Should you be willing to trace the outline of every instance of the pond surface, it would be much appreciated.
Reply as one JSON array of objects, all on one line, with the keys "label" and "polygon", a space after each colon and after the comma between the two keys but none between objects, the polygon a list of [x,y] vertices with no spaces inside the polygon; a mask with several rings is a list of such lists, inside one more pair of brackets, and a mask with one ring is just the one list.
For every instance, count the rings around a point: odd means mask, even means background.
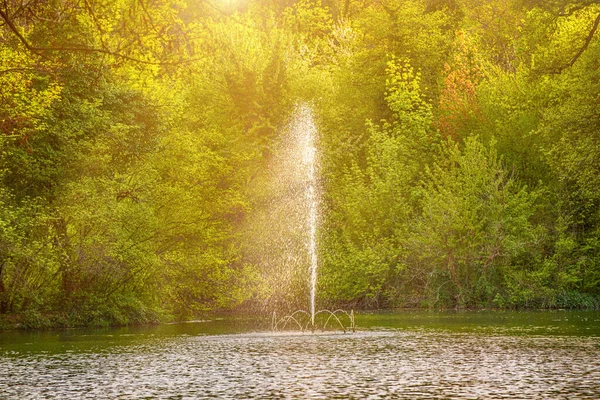
[{"label": "pond surface", "polygon": [[36,332],[0,332],[0,398],[35,399],[67,398],[122,399],[166,398],[180,399],[213,398],[476,398],[600,398],[600,312],[554,312],[474,312],[454,313],[406,312],[395,314],[360,314],[355,317],[360,330],[354,333],[259,332],[255,322],[247,319],[226,319],[156,327]]}]

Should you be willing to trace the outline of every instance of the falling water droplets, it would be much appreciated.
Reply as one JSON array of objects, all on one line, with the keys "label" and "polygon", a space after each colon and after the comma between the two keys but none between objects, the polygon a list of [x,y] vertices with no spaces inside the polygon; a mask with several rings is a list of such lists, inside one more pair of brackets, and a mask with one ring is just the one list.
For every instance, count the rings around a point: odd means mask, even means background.
[{"label": "falling water droplets", "polygon": [[316,293],[318,260],[316,239],[318,220],[319,196],[317,177],[317,151],[315,143],[317,131],[312,110],[308,105],[304,104],[297,107],[296,113],[292,126],[292,138],[295,139],[299,147],[298,151],[302,156],[302,171],[299,172],[306,176],[305,186],[306,214],[308,230],[307,240],[310,259],[310,304],[311,324],[315,326]]},{"label": "falling water droplets", "polygon": [[259,267],[262,272],[267,310],[282,313],[290,312],[296,309],[310,307],[309,314],[314,315],[316,294],[318,254],[317,240],[320,190],[318,183],[318,171],[317,130],[311,106],[307,104],[297,104],[287,125],[282,129],[276,143],[274,143],[265,174],[253,181],[252,187],[255,205],[245,232],[245,257],[248,262]]}]

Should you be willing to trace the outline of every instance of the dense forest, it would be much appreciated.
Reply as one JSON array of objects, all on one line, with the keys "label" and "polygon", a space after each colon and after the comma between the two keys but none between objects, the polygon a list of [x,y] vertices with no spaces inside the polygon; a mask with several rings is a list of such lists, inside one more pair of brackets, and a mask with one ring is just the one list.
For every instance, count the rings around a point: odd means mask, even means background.
[{"label": "dense forest", "polygon": [[317,121],[322,199],[320,216],[318,301],[323,307],[542,308],[596,307],[600,306],[600,32],[600,3],[592,0],[4,0],[0,8],[0,317],[34,327],[120,324],[190,318],[212,310],[268,310],[305,305],[308,289],[304,271],[281,285],[273,280],[275,266],[264,261],[259,215],[269,208],[270,169],[282,148],[281,139],[298,104],[309,104]]}]

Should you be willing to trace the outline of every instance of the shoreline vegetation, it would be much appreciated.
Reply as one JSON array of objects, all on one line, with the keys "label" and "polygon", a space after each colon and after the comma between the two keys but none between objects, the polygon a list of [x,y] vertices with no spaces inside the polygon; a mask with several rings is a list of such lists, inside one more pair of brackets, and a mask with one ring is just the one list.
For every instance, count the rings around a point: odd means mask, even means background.
[{"label": "shoreline vegetation", "polygon": [[[241,317],[263,319],[266,325],[271,317],[271,313],[242,310],[216,310],[193,317],[189,317],[185,319],[165,315],[155,311],[148,311],[142,315],[138,310],[129,315],[124,314],[122,310],[116,308],[112,310],[107,309],[99,310],[86,314],[64,313],[51,313],[45,314],[30,311],[20,314],[0,315],[0,331],[21,330],[35,331],[40,330],[101,328],[112,328],[132,326],[150,326],[154,325],[188,323],[200,321],[204,322],[217,318],[232,318]],[[415,311],[446,312],[492,312],[521,311],[527,312],[544,311],[600,311],[600,296],[587,296],[580,293],[571,293],[564,296],[562,303],[556,302],[553,306],[543,307],[524,307],[502,308],[487,307],[471,308],[433,308],[411,307],[389,308],[366,308],[347,306],[334,307],[361,313],[399,313]]]},{"label": "shoreline vegetation", "polygon": [[0,7],[0,327],[107,326],[189,319],[217,310],[283,310],[307,308],[311,262],[306,243],[306,223],[299,223],[290,201],[305,196],[290,180],[282,159],[289,158],[287,135],[303,106],[316,126],[318,192],[322,195],[316,229],[318,268],[317,303],[322,306],[355,305],[347,308],[498,309],[599,308],[600,285],[600,5],[597,0],[176,0],[33,1],[4,1]]}]

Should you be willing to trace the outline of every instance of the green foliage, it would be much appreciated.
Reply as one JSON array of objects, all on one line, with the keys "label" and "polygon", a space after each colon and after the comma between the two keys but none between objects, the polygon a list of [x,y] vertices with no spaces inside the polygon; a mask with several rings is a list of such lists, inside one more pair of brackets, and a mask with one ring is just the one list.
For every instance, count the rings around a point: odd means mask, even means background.
[{"label": "green foliage", "polygon": [[415,185],[427,159],[427,155],[431,157],[436,137],[431,128],[432,115],[430,106],[423,100],[420,89],[420,78],[407,63],[392,60],[388,63],[386,100],[393,114],[392,122],[383,121],[383,127],[367,122],[367,139],[364,145],[366,156],[364,168],[355,162],[349,167],[336,185],[335,193],[329,193],[332,211],[326,228],[333,232],[327,239],[324,270],[321,282],[326,295],[332,299],[361,300],[367,305],[376,305],[387,297],[386,286],[395,280],[403,266],[401,262],[405,250],[402,242],[407,233],[415,202]]},{"label": "green foliage", "polygon": [[0,189],[0,313],[24,311],[45,303],[51,303],[56,290],[52,276],[58,270],[58,257],[51,241],[51,232],[48,226],[51,219],[41,203],[40,199],[31,199],[20,206],[15,204],[14,197],[10,195],[6,189]]},{"label": "green foliage", "polygon": [[85,2],[39,2],[28,8],[15,1],[2,5],[0,36],[0,315],[34,330],[51,326],[100,326],[155,322],[162,318],[188,318],[217,309],[304,302],[306,270],[293,273],[287,294],[274,283],[281,260],[268,259],[259,243],[288,243],[268,232],[267,216],[283,212],[269,208],[277,186],[269,169],[287,152],[283,131],[297,102],[311,103],[319,128],[321,187],[324,193],[320,232],[319,302],[374,307],[404,305],[439,307],[597,307],[600,293],[600,74],[599,7],[596,1],[349,0],[255,1],[227,3],[179,1],[89,0]]},{"label": "green foliage", "polygon": [[555,297],[555,301],[554,306],[558,308],[565,309],[579,309],[583,308],[590,309],[600,309],[600,297],[597,295],[591,295],[586,293],[576,292],[561,292]]},{"label": "green foliage", "polygon": [[510,276],[514,269],[514,261],[525,256],[535,258],[538,251],[537,246],[541,232],[529,223],[536,197],[525,189],[517,187],[515,181],[503,168],[493,147],[487,148],[474,136],[466,139],[463,151],[450,142],[440,157],[427,172],[423,187],[422,216],[416,221],[414,232],[409,240],[410,256],[408,263],[412,275],[424,275],[425,290],[429,295],[431,306],[437,306],[439,301],[460,306],[486,305],[500,293],[504,274]]}]

